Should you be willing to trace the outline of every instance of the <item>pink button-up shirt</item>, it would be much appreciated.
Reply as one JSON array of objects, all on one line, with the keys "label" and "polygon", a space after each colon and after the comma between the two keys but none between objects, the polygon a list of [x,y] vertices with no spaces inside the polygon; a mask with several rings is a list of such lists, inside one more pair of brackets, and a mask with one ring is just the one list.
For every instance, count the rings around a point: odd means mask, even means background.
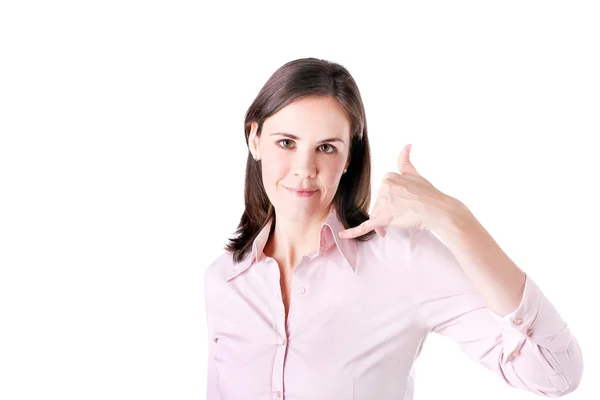
[{"label": "pink button-up shirt", "polygon": [[263,253],[272,221],[268,222],[254,241],[251,254],[240,264],[233,264],[231,252],[224,253],[213,262],[205,272],[205,289],[208,335],[208,400],[319,400],[413,400],[413,365],[429,332],[435,332],[453,339],[469,357],[495,373],[509,385],[550,397],[556,397],[574,390],[581,379],[583,364],[580,347],[563,319],[531,278],[527,277],[522,301],[516,310],[505,316],[498,316],[486,306],[448,248],[427,230],[386,227],[386,237],[375,236],[367,242],[339,238],[338,232],[344,229],[333,206],[322,226],[318,251],[304,256],[293,271],[289,315],[286,323],[280,283],[280,272],[276,261]]}]

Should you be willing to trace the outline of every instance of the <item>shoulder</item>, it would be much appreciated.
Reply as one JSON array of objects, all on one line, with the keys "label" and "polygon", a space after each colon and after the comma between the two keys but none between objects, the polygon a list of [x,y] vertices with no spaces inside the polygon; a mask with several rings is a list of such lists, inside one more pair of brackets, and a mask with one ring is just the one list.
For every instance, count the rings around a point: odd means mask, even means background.
[{"label": "shoulder", "polygon": [[419,230],[413,227],[409,228],[402,228],[394,226],[385,227],[386,233],[386,238],[394,243],[399,244],[406,245],[410,244],[412,238]]},{"label": "shoulder", "polygon": [[417,229],[416,227],[404,228],[392,226],[386,228],[386,236],[383,238],[379,238],[379,246],[375,242],[372,244],[378,247],[378,251],[388,255],[395,260],[400,257],[407,261],[407,266],[427,259],[435,258],[445,263],[450,262],[453,256],[443,242],[439,239],[435,233],[427,229]]},{"label": "shoulder", "polygon": [[394,226],[385,227],[386,233],[384,238],[376,237],[375,240],[379,239],[384,251],[390,250],[394,253],[398,251],[408,252],[410,249],[412,238],[418,230],[415,228],[402,228]]},{"label": "shoulder", "polygon": [[441,246],[445,247],[436,234],[427,229],[417,229],[416,227],[404,228],[393,226],[385,226],[386,234],[384,238],[374,235],[373,238],[367,241],[357,241],[358,246],[372,246],[376,247],[381,246],[385,248],[390,247],[396,248],[400,247],[408,251],[421,250],[425,248],[432,249]]},{"label": "shoulder", "polygon": [[386,265],[403,266],[407,266],[410,247],[411,238],[417,228],[402,228],[394,226],[388,226],[384,228],[387,234],[383,237],[376,234],[367,241],[356,241],[358,248],[358,260],[369,260],[369,262],[377,261],[379,263],[385,263]]},{"label": "shoulder", "polygon": [[451,257],[452,255],[450,251],[445,244],[436,233],[428,229],[424,229],[420,230],[416,229],[411,235],[409,242],[411,253],[417,254],[433,252],[444,257]]},{"label": "shoulder", "polygon": [[233,257],[233,252],[225,251],[213,260],[204,271],[204,278],[205,288],[216,285],[220,282],[225,282],[227,274],[232,268],[234,264]]}]

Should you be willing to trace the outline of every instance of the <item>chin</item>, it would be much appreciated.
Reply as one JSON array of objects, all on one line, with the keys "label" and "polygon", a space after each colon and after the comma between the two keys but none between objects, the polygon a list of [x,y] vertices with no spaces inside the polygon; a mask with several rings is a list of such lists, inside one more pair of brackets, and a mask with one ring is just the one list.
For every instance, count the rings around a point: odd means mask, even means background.
[{"label": "chin", "polygon": [[274,207],[277,214],[284,217],[289,220],[294,221],[301,221],[310,220],[315,217],[319,216],[324,207],[320,204],[308,207],[299,207],[289,203],[285,203],[278,207]]}]

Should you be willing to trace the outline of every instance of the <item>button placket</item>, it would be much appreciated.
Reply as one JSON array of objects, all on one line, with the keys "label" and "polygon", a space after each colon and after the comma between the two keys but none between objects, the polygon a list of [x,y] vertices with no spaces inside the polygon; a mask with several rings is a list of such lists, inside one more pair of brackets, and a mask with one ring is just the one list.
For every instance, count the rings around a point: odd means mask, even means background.
[{"label": "button placket", "polygon": [[533,333],[532,329],[528,328],[526,331],[526,335],[529,337],[532,337]]},{"label": "button placket", "polygon": [[287,341],[284,336],[276,345],[275,356],[273,365],[272,376],[272,389],[277,397],[281,398],[281,390],[280,390],[283,385],[283,372],[285,361],[285,357]]},{"label": "button placket", "polygon": [[271,388],[273,399],[282,399],[283,375],[283,369],[284,369],[287,340],[286,341],[287,330],[285,322],[285,310],[282,297],[280,282],[281,276],[279,272],[274,276],[278,279],[273,279],[273,286],[275,289],[276,306],[274,308],[274,321],[272,325],[276,336],[274,341],[275,351],[275,356],[273,362],[272,376],[271,380],[272,384]]},{"label": "button placket", "polygon": [[520,356],[520,352],[521,351],[517,350],[510,354],[510,355],[508,359],[511,360],[515,359],[519,354]]}]

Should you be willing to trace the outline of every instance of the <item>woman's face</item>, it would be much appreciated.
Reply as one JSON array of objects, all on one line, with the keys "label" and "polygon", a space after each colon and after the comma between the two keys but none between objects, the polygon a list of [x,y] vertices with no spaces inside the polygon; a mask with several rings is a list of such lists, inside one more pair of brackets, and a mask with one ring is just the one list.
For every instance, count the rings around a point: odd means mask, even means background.
[{"label": "woman's face", "polygon": [[[334,98],[318,98],[312,97],[295,101],[265,120],[260,138],[255,135],[256,124],[250,135],[250,149],[254,156],[258,156],[262,166],[262,178],[266,192],[278,215],[296,221],[323,217],[335,194],[344,169],[349,165],[350,123],[344,110]],[[306,189],[315,191],[311,196],[298,194],[292,189]]]}]

